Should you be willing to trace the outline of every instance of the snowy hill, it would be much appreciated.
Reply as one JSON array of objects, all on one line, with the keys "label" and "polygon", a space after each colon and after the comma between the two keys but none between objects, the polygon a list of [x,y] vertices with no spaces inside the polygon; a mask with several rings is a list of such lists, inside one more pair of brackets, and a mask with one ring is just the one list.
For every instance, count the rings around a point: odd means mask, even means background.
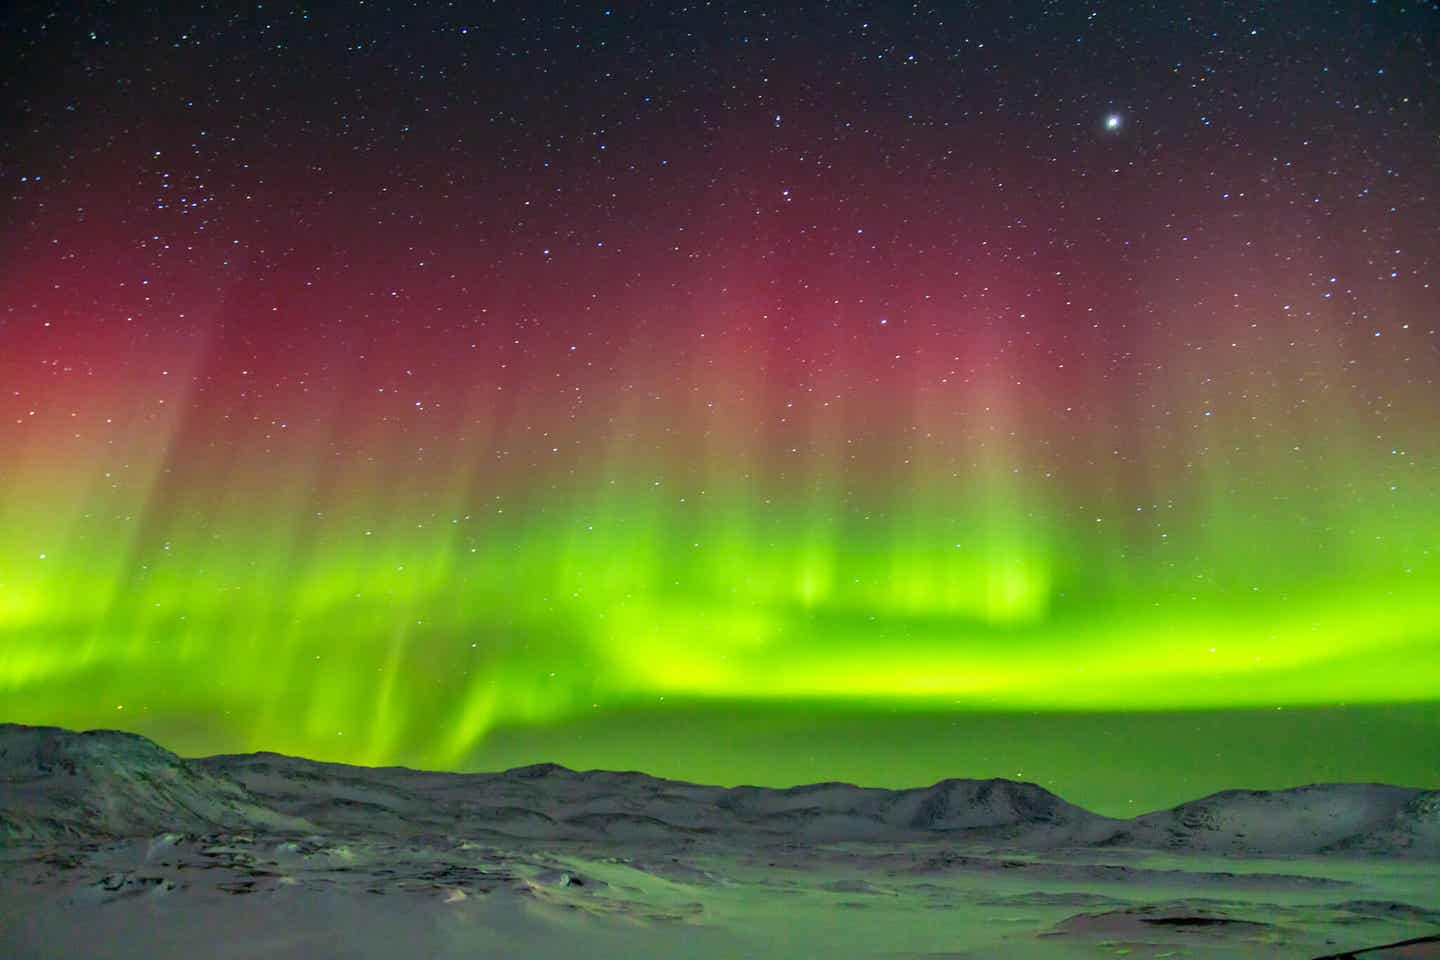
[{"label": "snowy hill", "polygon": [[758,843],[935,840],[1034,850],[1087,846],[1217,854],[1328,854],[1440,856],[1440,792],[1371,784],[1325,784],[1278,791],[1229,791],[1128,820],[1107,819],[1075,806],[1034,784],[1010,781],[948,779],[930,786],[895,791],[827,782],[787,788],[709,786],[657,778],[636,772],[574,771],[548,763],[497,773],[457,774],[325,763],[267,753],[183,760],[140,736],[112,731],[79,732],[7,724],[0,727],[0,831],[16,839],[230,829],[371,834],[398,837],[438,834],[542,841],[646,839],[696,842],[711,838]]},{"label": "snowy hill", "polygon": [[0,724],[0,839],[43,840],[70,837],[149,835],[160,832],[258,829],[281,830],[313,829],[308,824],[271,810],[233,780],[208,773],[142,737],[117,731],[72,732],[58,728]]}]

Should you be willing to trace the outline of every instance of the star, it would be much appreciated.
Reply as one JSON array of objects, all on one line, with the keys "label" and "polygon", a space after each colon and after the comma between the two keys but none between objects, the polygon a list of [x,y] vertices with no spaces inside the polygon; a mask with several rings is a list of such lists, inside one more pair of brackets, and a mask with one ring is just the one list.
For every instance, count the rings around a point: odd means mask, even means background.
[{"label": "star", "polygon": [[1123,123],[1123,119],[1119,113],[1111,113],[1106,116],[1104,123],[1106,131],[1115,131],[1120,129]]}]

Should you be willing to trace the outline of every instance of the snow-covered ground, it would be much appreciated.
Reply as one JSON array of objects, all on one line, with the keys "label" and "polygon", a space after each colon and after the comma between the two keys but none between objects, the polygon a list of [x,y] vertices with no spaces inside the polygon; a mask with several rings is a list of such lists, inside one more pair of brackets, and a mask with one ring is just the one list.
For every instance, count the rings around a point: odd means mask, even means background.
[{"label": "snow-covered ground", "polygon": [[[1434,792],[1370,785],[1325,785],[1272,793],[1232,792],[1125,822],[1097,817],[1027,783],[956,780],[902,792],[828,784],[782,790],[706,787],[627,773],[579,773],[552,766],[470,775],[349,767],[264,754],[184,761],[140,737],[0,725],[0,957],[35,957],[654,957],[737,958],[1316,957],[1440,933],[1440,809]],[[1440,956],[1433,941],[1361,957]]]}]

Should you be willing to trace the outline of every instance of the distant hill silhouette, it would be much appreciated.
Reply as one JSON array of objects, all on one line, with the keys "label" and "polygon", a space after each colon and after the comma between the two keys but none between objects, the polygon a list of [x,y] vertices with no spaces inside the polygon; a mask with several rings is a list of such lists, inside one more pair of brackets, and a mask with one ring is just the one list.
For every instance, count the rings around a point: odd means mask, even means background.
[{"label": "distant hill silhouette", "polygon": [[1325,854],[1440,856],[1440,792],[1372,784],[1324,784],[1277,791],[1229,791],[1128,820],[1107,819],[1079,808],[1034,784],[1004,780],[946,779],[930,786],[894,791],[828,782],[782,789],[751,786],[727,788],[662,779],[635,772],[575,771],[550,763],[493,773],[461,774],[324,763],[267,752],[183,760],[141,736],[113,731],[78,732],[0,723],[0,837],[17,841],[243,830],[298,834],[359,831],[398,836],[432,834],[538,840],[723,838],[733,842],[899,841],[936,838],[1020,849],[1095,846],[1232,854]]}]

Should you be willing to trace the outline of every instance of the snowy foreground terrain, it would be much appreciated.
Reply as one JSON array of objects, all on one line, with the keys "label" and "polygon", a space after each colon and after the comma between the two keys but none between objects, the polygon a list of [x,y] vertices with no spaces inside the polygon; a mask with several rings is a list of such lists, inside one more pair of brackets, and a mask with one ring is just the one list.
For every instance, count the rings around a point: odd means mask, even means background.
[{"label": "snowy foreground terrain", "polygon": [[[826,783],[789,789],[703,787],[634,773],[576,772],[549,765],[470,775],[352,767],[266,754],[184,760],[130,733],[0,725],[0,957],[789,958],[1189,958],[1440,957],[1440,792],[1373,785],[1323,785],[1278,792],[1231,791],[1128,821],[1099,818],[1027,782],[954,780],[900,792]],[[1407,939],[1409,946],[1357,952]]]}]

